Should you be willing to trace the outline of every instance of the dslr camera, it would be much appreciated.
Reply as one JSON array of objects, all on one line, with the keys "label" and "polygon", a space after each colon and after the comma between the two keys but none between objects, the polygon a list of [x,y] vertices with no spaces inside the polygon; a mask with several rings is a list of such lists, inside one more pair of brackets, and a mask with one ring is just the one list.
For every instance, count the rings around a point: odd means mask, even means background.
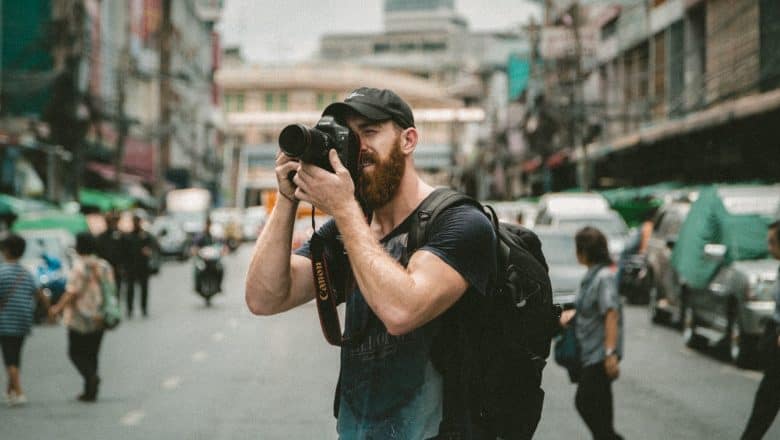
[{"label": "dslr camera", "polygon": [[279,145],[283,153],[302,162],[312,164],[332,172],[334,171],[329,160],[329,150],[335,149],[343,165],[348,169],[354,181],[357,177],[357,172],[359,147],[356,136],[350,129],[340,124],[331,116],[323,116],[314,127],[310,128],[300,124],[287,125],[281,132],[279,138]]}]

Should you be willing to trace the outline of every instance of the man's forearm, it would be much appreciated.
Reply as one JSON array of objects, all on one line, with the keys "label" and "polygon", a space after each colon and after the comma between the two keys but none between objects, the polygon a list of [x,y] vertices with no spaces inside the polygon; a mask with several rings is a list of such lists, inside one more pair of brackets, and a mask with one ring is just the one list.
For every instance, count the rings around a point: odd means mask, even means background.
[{"label": "man's forearm", "polygon": [[614,309],[609,309],[606,314],[605,319],[605,349],[611,349],[613,350],[617,348],[618,334],[618,312]]},{"label": "man's forearm", "polygon": [[355,278],[363,296],[376,315],[381,319],[391,334],[396,329],[403,327],[408,318],[410,311],[418,308],[414,300],[415,290],[415,281],[405,269],[385,251],[374,236],[365,220],[359,205],[355,202],[348,205],[346,209],[340,210],[334,216],[348,254]]},{"label": "man's forearm", "polygon": [[282,196],[278,196],[276,204],[260,236],[257,240],[246,278],[245,299],[248,306],[253,313],[266,314],[273,313],[278,305],[284,302],[289,295],[291,284],[290,270],[291,242],[294,222],[298,204]]}]

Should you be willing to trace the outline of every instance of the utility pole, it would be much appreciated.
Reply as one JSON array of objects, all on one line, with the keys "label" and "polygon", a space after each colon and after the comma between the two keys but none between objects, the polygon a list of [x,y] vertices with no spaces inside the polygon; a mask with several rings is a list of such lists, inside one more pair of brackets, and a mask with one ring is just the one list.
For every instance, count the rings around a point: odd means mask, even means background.
[{"label": "utility pole", "polygon": [[159,106],[160,116],[159,125],[160,129],[159,150],[156,173],[156,194],[161,197],[164,186],[165,176],[170,164],[170,146],[172,130],[171,123],[171,101],[172,95],[170,77],[172,39],[173,31],[171,17],[172,0],[163,0],[161,14],[159,65]]},{"label": "utility pole", "polygon": [[115,172],[114,185],[114,189],[118,191],[121,187],[120,176],[122,172],[122,166],[125,150],[125,141],[128,135],[129,123],[125,110],[126,92],[126,79],[131,73],[129,48],[130,32],[129,7],[125,15],[124,34],[117,67],[116,86],[116,119],[116,125],[117,135],[115,148],[114,167]]},{"label": "utility pole", "polygon": [[570,95],[570,102],[573,113],[570,126],[571,140],[575,150],[582,148],[582,153],[581,160],[579,165],[580,169],[579,175],[581,188],[585,191],[589,191],[590,187],[590,173],[587,152],[587,147],[582,141],[582,124],[584,117],[584,103],[582,87],[583,74],[582,65],[582,46],[580,28],[580,17],[581,17],[579,1],[575,1],[572,7],[572,28],[574,36],[575,53],[574,58],[575,66],[574,79]]}]

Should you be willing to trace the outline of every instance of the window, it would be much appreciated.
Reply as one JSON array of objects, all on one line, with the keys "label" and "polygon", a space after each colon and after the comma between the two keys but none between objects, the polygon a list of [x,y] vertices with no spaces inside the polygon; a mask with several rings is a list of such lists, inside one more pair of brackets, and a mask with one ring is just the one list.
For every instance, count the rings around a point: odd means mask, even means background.
[{"label": "window", "polygon": [[316,98],[316,105],[317,109],[321,109],[325,107],[325,95],[322,93],[317,93]]},{"label": "window", "polygon": [[385,43],[378,43],[374,44],[374,53],[382,53],[390,51],[391,47],[389,44]]},{"label": "window", "polygon": [[224,110],[227,112],[231,112],[232,99],[232,95],[228,94],[224,94],[223,102]]},{"label": "window", "polygon": [[278,110],[283,111],[287,111],[288,105],[288,97],[287,93],[281,93],[279,96],[279,106]]},{"label": "window", "polygon": [[244,110],[244,97],[243,93],[241,94],[236,95],[235,110],[239,112],[245,111]]},{"label": "window", "polygon": [[424,42],[422,46],[423,51],[429,52],[440,51],[445,51],[446,49],[446,44],[442,42]]},{"label": "window", "polygon": [[274,107],[274,97],[272,93],[266,93],[265,96],[265,110],[268,111],[272,111]]}]

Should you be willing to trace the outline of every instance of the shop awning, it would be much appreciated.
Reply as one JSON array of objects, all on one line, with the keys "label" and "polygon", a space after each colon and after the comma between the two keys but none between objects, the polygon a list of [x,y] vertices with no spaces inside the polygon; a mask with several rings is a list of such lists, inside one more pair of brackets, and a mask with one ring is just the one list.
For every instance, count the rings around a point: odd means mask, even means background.
[{"label": "shop awning", "polygon": [[129,196],[121,194],[101,191],[93,189],[84,188],[79,191],[79,201],[82,206],[90,206],[95,207],[104,212],[115,210],[126,210],[132,208],[135,204],[135,199]]},{"label": "shop awning", "polygon": [[[675,137],[704,130],[771,111],[780,109],[780,89],[769,92],[747,96],[720,104],[701,111],[691,113],[682,118],[669,120],[641,129],[637,132],[602,143],[589,145],[587,151],[589,159],[596,159],[615,152],[644,145],[651,145]],[[578,148],[572,156],[572,160],[579,161],[584,155],[582,148]]]},{"label": "shop awning", "polygon": [[54,206],[46,202],[35,200],[18,198],[5,194],[0,194],[0,215],[9,215],[7,214],[19,215],[28,212],[42,211],[43,210],[51,209]]},{"label": "shop awning", "polygon": [[46,210],[48,211],[31,212],[20,215],[13,225],[12,230],[16,232],[27,230],[54,229],[63,229],[68,231],[73,234],[86,231],[88,230],[85,216],[79,213],[72,214],[57,210]]}]

